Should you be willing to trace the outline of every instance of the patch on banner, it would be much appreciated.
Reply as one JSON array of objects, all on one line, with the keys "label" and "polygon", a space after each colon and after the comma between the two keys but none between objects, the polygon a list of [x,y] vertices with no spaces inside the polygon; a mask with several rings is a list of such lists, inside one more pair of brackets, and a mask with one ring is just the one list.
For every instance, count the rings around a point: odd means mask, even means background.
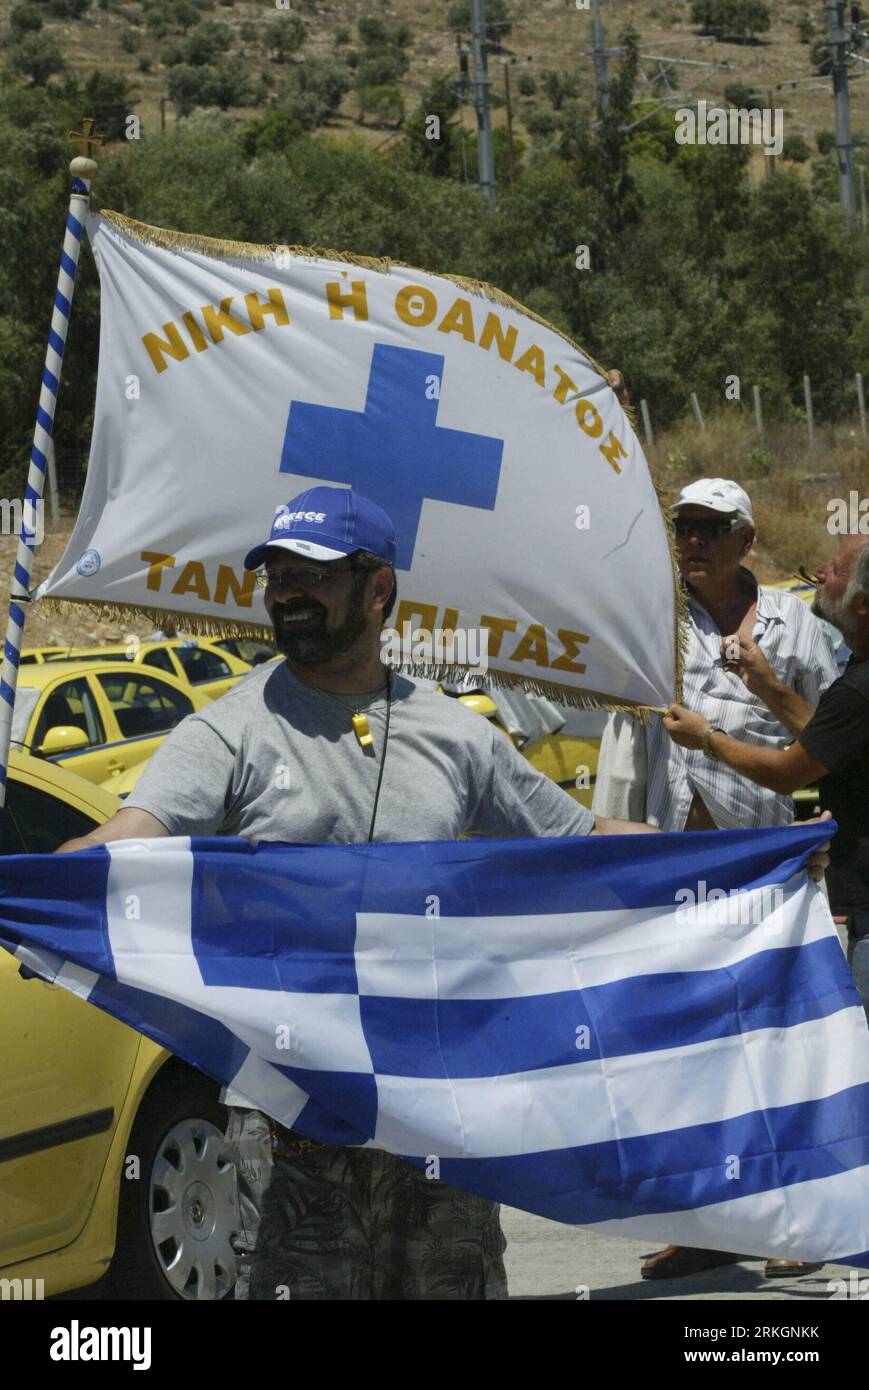
[{"label": "patch on banner", "polygon": [[101,557],[98,551],[94,549],[86,549],[77,562],[75,567],[78,574],[84,577],[89,577],[96,574],[99,570],[101,565]]}]

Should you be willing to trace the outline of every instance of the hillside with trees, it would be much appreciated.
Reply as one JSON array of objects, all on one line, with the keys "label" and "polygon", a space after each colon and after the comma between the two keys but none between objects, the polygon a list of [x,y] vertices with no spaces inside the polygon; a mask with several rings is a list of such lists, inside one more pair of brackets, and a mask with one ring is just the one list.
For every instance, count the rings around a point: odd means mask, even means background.
[{"label": "hillside with trees", "polygon": [[[295,0],[291,8],[227,0],[5,0],[0,6],[0,137],[3,143],[0,399],[7,495],[19,492],[30,441],[68,187],[69,130],[92,114],[110,143],[100,152],[94,202],[162,226],[257,242],[327,246],[489,280],[542,315],[608,365],[619,364],[660,428],[685,417],[692,390],[710,413],[724,405],[725,378],[739,376],[744,398],[727,409],[751,416],[750,384],[760,385],[769,422],[801,420],[804,372],[810,374],[818,423],[854,416],[854,372],[869,372],[869,317],[865,292],[867,237],[839,210],[830,130],[808,131],[809,104],[784,125],[790,144],[775,161],[743,146],[676,145],[673,114],[650,77],[647,50],[675,28],[709,56],[725,50],[729,66],[712,74],[725,91],[705,87],[705,70],[691,77],[693,93],[740,104],[767,103],[750,72],[763,69],[787,9],[787,42],[811,74],[806,6],[781,6],[765,30],[760,0],[677,0],[645,8],[614,0],[606,8],[611,44],[608,109],[599,122],[592,97],[589,16],[564,3],[489,0],[498,208],[489,213],[475,184],[476,141],[467,94],[460,86],[456,44],[467,41],[468,0],[361,4]],[[98,347],[99,291],[91,256],[83,253],[57,428],[58,456],[82,474],[90,433]],[[509,81],[512,122],[507,130],[505,92]],[[579,268],[579,247],[588,247],[588,268]]]}]

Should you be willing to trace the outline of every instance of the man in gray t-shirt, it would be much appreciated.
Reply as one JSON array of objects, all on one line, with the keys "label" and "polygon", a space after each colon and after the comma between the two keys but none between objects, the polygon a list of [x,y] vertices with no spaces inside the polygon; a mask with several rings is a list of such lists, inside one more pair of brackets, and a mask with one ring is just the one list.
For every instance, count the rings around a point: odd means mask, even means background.
[{"label": "man in gray t-shirt", "polygon": [[253,839],[316,843],[357,843],[368,838],[378,778],[383,765],[374,838],[383,841],[446,840],[472,833],[494,837],[582,835],[593,830],[594,816],[531,766],[494,725],[426,684],[395,675],[391,681],[388,755],[383,759],[387,699],[385,689],[361,695],[374,744],[363,750],[349,725],[348,711],[299,679],[284,661],[256,668],[213,704],[183,720],[154,755],[124,805],[153,814],[172,835],[234,834]]},{"label": "man in gray t-shirt", "polygon": [[[156,753],[123,808],[93,834],[65,843],[64,851],[126,838],[227,832],[261,840],[345,843],[452,839],[464,833],[501,837],[644,832],[653,827],[596,819],[524,760],[505,737],[478,715],[423,683],[391,675],[381,663],[380,632],[396,598],[393,524],[380,508],[352,490],[315,486],[278,510],[268,540],[248,553],[245,566],[264,573],[265,603],[285,662],[258,667],[209,707],[184,719]],[[311,1299],[471,1299],[507,1297],[498,1208],[380,1150],[320,1144],[282,1127],[232,1093],[227,1140],[238,1174],[242,1227],[235,1242],[241,1259],[235,1297]]]}]

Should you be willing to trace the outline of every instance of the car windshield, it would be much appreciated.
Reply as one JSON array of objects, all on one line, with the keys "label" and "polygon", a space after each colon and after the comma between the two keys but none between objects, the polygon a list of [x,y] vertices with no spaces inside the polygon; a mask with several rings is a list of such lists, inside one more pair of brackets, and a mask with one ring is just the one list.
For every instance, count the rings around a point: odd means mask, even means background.
[{"label": "car windshield", "polygon": [[278,654],[277,649],[271,644],[254,638],[242,638],[240,639],[231,639],[218,644],[244,661],[252,665],[259,664],[270,660]]},{"label": "car windshield", "polygon": [[40,695],[40,691],[36,688],[26,687],[18,687],[16,692],[11,731],[11,742],[23,746],[27,730]]}]

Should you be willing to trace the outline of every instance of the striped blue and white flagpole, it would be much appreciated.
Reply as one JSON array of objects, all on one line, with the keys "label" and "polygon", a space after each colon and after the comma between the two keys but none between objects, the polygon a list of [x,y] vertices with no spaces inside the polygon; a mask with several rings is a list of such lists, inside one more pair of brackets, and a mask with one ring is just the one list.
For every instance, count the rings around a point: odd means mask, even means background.
[{"label": "striped blue and white flagpole", "polygon": [[37,414],[16,559],[13,575],[0,685],[0,807],[5,805],[11,729],[26,608],[30,593],[30,583],[48,460],[67,334],[91,181],[97,170],[96,162],[89,157],[91,144],[103,142],[92,134],[94,121],[86,118],[81,132],[71,132],[70,139],[81,141],[85,153],[73,159],[70,165],[72,185]]}]

